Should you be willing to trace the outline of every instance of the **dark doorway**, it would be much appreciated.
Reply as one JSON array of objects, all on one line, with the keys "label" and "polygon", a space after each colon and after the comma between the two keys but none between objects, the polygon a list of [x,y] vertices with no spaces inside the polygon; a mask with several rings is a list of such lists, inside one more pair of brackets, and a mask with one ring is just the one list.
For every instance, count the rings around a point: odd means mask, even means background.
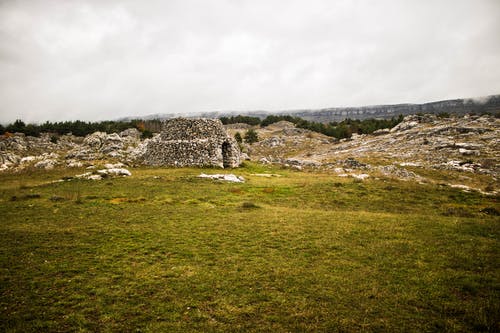
[{"label": "dark doorway", "polygon": [[230,143],[226,141],[222,145],[222,154],[223,164],[223,168],[227,168],[231,167],[231,148]]}]

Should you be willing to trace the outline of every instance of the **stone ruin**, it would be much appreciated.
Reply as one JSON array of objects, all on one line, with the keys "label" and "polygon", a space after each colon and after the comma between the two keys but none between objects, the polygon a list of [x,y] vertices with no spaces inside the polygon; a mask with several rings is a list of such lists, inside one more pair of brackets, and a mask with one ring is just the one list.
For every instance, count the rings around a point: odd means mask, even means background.
[{"label": "stone ruin", "polygon": [[147,165],[158,166],[173,166],[177,167],[194,166],[202,167],[205,166],[228,168],[238,167],[240,164],[240,151],[236,140],[227,134],[220,120],[216,119],[198,119],[177,118],[167,120],[162,123],[161,133],[147,143],[143,156],[143,163]]}]

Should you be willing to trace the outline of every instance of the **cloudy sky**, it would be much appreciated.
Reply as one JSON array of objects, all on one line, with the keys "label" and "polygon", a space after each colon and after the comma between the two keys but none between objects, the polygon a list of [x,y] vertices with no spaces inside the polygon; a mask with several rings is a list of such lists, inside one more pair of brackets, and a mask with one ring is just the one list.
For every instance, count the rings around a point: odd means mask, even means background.
[{"label": "cloudy sky", "polygon": [[500,94],[500,0],[177,0],[152,1],[129,0],[42,0],[0,0],[0,122],[8,122],[19,118],[29,122],[64,120],[99,120],[157,113],[210,111],[217,110],[273,110],[367,105],[408,102],[418,103],[453,98]]}]

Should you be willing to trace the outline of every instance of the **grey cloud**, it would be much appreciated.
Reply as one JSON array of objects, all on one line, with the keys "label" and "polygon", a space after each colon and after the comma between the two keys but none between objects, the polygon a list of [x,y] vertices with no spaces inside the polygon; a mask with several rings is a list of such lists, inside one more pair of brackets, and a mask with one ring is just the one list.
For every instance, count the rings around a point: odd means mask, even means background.
[{"label": "grey cloud", "polygon": [[262,0],[178,1],[2,1],[0,5],[0,122],[6,122],[21,118],[27,121],[78,119],[95,120],[165,112],[187,112],[218,110],[284,109],[408,102],[423,102],[448,98],[481,96],[500,92],[500,45],[497,40],[500,29],[500,2],[493,0],[447,0],[431,1],[385,0],[331,1],[327,0],[295,1]]}]

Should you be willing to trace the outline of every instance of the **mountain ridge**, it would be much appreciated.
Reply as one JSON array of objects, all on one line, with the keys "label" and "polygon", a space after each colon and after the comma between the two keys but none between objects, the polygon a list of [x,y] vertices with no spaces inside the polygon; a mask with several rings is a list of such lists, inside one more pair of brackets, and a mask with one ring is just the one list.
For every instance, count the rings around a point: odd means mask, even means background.
[{"label": "mountain ridge", "polygon": [[500,113],[500,94],[482,97],[453,99],[422,103],[407,103],[374,105],[354,107],[334,107],[314,109],[300,109],[269,111],[265,110],[259,110],[237,111],[233,110],[223,111],[209,111],[186,114],[181,112],[173,113],[160,113],[143,116],[134,116],[121,118],[118,120],[124,120],[141,119],[145,120],[162,119],[168,119],[178,117],[194,118],[198,117],[209,118],[215,118],[240,115],[258,117],[262,119],[270,115],[289,115],[299,117],[306,120],[326,123],[334,121],[341,121],[347,118],[361,120],[371,118],[377,118],[386,119],[401,115],[405,115],[421,113],[428,113],[432,114],[447,113],[461,115],[468,113],[489,113],[496,114]]}]

